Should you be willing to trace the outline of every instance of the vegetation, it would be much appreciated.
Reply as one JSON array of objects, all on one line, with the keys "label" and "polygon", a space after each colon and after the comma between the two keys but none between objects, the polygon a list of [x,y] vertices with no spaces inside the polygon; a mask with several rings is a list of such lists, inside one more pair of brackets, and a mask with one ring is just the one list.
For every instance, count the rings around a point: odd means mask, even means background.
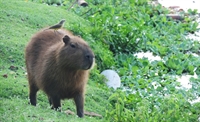
[{"label": "vegetation", "polygon": [[[87,0],[89,6],[84,8],[77,5],[66,11],[70,7],[72,3],[66,0],[60,0],[58,6],[54,6],[55,1],[52,0],[48,1],[35,0],[31,1],[22,0],[17,1],[13,0],[7,1],[0,0],[0,21],[1,25],[0,32],[0,121],[4,122],[15,121],[67,121],[103,121],[116,121],[120,122],[125,121],[129,122],[146,121],[154,122],[155,121],[166,121],[170,122],[179,121],[193,122],[197,121],[200,116],[200,103],[191,104],[189,101],[191,101],[200,95],[200,60],[199,56],[193,56],[194,53],[199,54],[200,41],[186,38],[186,34],[193,33],[197,30],[198,23],[193,21],[193,16],[186,16],[184,21],[176,21],[165,17],[164,15],[170,12],[160,6],[153,6],[146,0],[126,0],[122,1],[110,0]],[[66,115],[65,110],[69,109],[75,112],[75,104],[70,100],[62,101],[62,108],[63,112],[52,111],[49,106],[46,95],[40,91],[38,95],[38,106],[34,107],[28,104],[28,85],[26,75],[24,60],[24,48],[31,36],[40,29],[56,23],[62,19],[66,19],[65,28],[80,36],[88,41],[95,53],[97,65],[92,71],[87,88],[85,107],[85,111],[91,111],[103,115],[103,118],[93,117],[78,118],[74,115]],[[102,81],[103,79],[99,72],[109,68],[116,70],[120,75],[122,82],[122,87],[116,90],[108,89]],[[191,78],[192,89],[188,89],[180,88],[180,84],[175,77],[176,75],[189,74],[193,75],[196,71],[198,78]],[[147,58],[139,59],[133,55],[137,52],[145,52],[149,51],[156,55],[161,57],[162,61],[149,61]],[[197,11],[190,11],[191,15],[195,14]]]}]

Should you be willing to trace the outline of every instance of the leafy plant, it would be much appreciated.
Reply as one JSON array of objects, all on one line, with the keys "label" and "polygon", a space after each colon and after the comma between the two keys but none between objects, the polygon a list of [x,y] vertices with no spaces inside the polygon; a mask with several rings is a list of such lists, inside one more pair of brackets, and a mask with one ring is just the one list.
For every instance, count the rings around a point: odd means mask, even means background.
[{"label": "leafy plant", "polygon": [[132,111],[128,110],[130,109],[125,108],[125,105],[126,97],[124,93],[125,92],[119,91],[115,91],[117,92],[113,94],[109,97],[110,105],[113,108],[112,111],[106,111],[106,119],[110,121],[118,122],[127,121],[132,121],[134,116],[133,117]]}]

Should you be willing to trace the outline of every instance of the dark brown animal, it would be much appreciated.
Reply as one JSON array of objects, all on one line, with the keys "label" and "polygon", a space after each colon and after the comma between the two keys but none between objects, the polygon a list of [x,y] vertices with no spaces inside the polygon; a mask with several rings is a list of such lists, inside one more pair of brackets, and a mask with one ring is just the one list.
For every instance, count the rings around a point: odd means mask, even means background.
[{"label": "dark brown animal", "polygon": [[55,34],[52,30],[42,31],[39,32],[34,35],[28,44],[25,51],[25,57],[28,76],[29,86],[30,91],[29,95],[30,103],[36,107],[36,94],[39,89],[43,90],[47,95],[49,99],[50,104],[53,109],[58,109],[61,105],[61,99],[68,99],[72,98],[74,99],[77,111],[77,115],[80,117],[84,117],[84,94],[85,88],[89,75],[89,70],[92,66],[94,61],[94,55],[92,51],[88,45],[84,40],[79,37],[75,36],[64,29],[59,29],[59,34]]}]

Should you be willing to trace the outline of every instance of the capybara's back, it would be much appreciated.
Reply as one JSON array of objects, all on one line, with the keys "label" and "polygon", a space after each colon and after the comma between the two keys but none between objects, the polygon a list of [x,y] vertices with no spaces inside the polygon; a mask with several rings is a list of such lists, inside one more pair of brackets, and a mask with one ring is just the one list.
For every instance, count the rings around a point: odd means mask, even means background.
[{"label": "capybara's back", "polygon": [[77,115],[82,118],[84,114],[83,112],[84,100],[84,90],[89,76],[89,70],[92,66],[94,61],[94,55],[92,51],[88,45],[84,40],[79,37],[75,36],[69,32],[63,29],[59,29],[61,30],[55,32],[51,30],[37,32],[32,38],[28,44],[25,51],[25,56],[29,85],[29,97],[31,105],[36,105],[36,94],[39,89],[43,90],[47,95],[49,99],[50,105],[52,105],[52,108],[58,109],[61,105],[60,103],[61,99],[69,98],[67,99],[73,98],[75,102],[77,110]]}]

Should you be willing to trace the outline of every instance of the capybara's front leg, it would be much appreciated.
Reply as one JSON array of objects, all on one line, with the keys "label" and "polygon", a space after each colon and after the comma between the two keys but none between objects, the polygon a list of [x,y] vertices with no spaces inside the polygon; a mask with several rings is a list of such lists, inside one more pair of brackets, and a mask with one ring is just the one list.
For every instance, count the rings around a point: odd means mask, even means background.
[{"label": "capybara's front leg", "polygon": [[76,105],[77,115],[80,117],[84,117],[84,98],[83,94],[79,94],[75,96],[74,99]]},{"label": "capybara's front leg", "polygon": [[52,109],[56,109],[55,110],[61,111],[60,108],[61,110],[60,106],[61,108],[61,101],[59,97],[57,96],[53,96],[49,97],[50,106],[52,104],[53,104]]},{"label": "capybara's front leg", "polygon": [[50,106],[52,106],[52,101],[50,96],[48,96],[48,98]]}]

